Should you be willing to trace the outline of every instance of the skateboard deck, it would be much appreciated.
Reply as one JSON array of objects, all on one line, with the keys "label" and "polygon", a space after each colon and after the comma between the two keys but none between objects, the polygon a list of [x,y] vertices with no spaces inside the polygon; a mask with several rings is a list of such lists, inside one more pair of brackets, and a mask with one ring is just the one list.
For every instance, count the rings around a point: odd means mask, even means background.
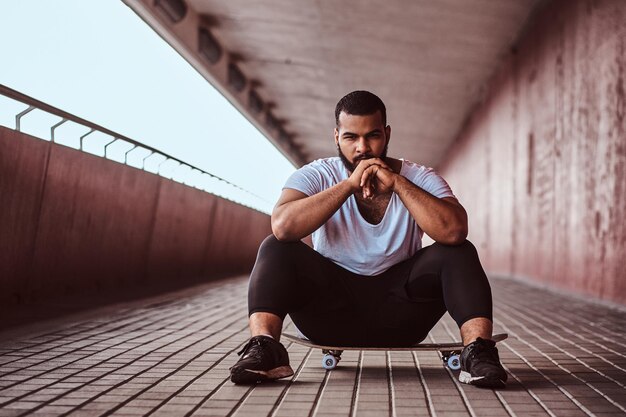
[{"label": "skateboard deck", "polygon": [[[321,349],[324,355],[322,361],[322,365],[325,369],[330,370],[335,368],[340,360],[343,351],[440,351],[442,360],[446,366],[453,370],[460,370],[460,354],[464,344],[460,342],[436,343],[421,343],[407,347],[365,347],[343,346],[320,345],[306,339],[290,334],[283,334],[283,337],[298,344],[311,348]],[[491,339],[497,343],[508,338],[508,333],[495,334]]]}]

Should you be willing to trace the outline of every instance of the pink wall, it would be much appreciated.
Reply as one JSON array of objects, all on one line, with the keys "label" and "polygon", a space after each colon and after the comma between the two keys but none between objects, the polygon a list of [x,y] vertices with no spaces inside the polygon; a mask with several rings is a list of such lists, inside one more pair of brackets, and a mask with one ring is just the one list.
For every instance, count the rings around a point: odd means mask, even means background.
[{"label": "pink wall", "polygon": [[487,269],[493,273],[517,277],[565,290],[619,303],[626,303],[626,160],[626,1],[580,1],[562,0],[548,3],[536,16],[517,47],[517,52],[510,55],[494,79],[486,99],[476,110],[439,170],[451,185],[470,215],[470,239],[476,244]]},{"label": "pink wall", "polygon": [[67,294],[95,293],[132,286],[166,282],[190,282],[250,272],[260,243],[271,232],[269,216],[195,189],[131,167],[48,142],[42,141],[0,126],[0,307],[51,296]]}]

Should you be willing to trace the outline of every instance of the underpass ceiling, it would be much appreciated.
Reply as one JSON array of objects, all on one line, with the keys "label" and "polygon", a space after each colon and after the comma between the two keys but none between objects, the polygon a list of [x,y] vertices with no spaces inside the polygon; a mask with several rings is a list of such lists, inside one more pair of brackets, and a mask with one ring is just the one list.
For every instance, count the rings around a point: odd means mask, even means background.
[{"label": "underpass ceiling", "polygon": [[[392,134],[389,155],[436,167],[458,134],[468,116],[481,98],[490,79],[519,36],[532,12],[544,0],[387,0],[317,0],[313,1],[269,0],[263,2],[243,0],[124,0],[134,10],[226,96],[284,153],[298,166],[310,160],[337,154],[332,136],[334,126],[334,107],[339,98],[352,90],[367,89],[379,95],[387,105]],[[225,53],[216,64],[211,64],[198,53],[198,27],[208,29]],[[246,78],[246,86],[239,92],[229,82],[228,63],[234,64]],[[251,110],[249,92],[254,91],[265,103],[260,113]],[[267,112],[279,123],[268,122]]]}]

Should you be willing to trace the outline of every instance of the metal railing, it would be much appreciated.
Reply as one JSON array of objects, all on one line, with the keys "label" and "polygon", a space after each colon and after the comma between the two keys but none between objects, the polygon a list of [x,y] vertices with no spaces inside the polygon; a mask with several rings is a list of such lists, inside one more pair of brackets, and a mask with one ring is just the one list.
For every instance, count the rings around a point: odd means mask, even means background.
[{"label": "metal railing", "polygon": [[[270,213],[272,205],[269,201],[251,192],[216,175],[181,160],[153,147],[144,144],[113,131],[47,104],[22,93],[0,84],[0,95],[4,96],[28,106],[15,115],[15,130],[22,132],[22,119],[34,110],[39,110],[61,118],[61,121],[50,126],[50,141],[57,143],[56,130],[69,121],[85,127],[88,131],[79,137],[79,151],[85,151],[84,147],[85,143],[94,132],[99,132],[111,137],[112,139],[104,145],[104,158],[109,159],[109,149],[112,145],[121,141],[132,145],[124,154],[123,162],[116,161],[132,167],[129,163],[129,155],[140,150],[148,151],[148,155],[142,158],[140,169],[146,171],[146,161],[159,155],[163,159],[158,165],[155,174],[167,178],[161,171],[161,167],[168,162],[173,162],[178,164],[171,173],[170,179],[238,203],[265,213]],[[193,181],[179,181],[174,178],[174,173],[182,167],[187,167],[193,175]],[[202,178],[216,181],[231,188],[234,193],[219,193]],[[247,198],[237,198],[237,194],[247,196]]]}]

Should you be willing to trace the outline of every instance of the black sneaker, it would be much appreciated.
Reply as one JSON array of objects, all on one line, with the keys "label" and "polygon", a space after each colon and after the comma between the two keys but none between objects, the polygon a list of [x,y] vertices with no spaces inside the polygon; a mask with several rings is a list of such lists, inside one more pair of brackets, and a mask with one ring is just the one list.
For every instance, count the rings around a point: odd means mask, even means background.
[{"label": "black sneaker", "polygon": [[466,346],[461,353],[461,371],[459,377],[459,381],[463,383],[475,385],[480,387],[497,388],[504,388],[508,376],[500,363],[498,352],[494,341],[477,338],[477,340]]},{"label": "black sneaker", "polygon": [[294,373],[289,364],[288,353],[282,344],[267,336],[257,336],[251,338],[238,354],[241,356],[237,363],[230,368],[231,374],[231,381],[237,384],[251,384],[269,380],[273,380],[290,376]]}]

